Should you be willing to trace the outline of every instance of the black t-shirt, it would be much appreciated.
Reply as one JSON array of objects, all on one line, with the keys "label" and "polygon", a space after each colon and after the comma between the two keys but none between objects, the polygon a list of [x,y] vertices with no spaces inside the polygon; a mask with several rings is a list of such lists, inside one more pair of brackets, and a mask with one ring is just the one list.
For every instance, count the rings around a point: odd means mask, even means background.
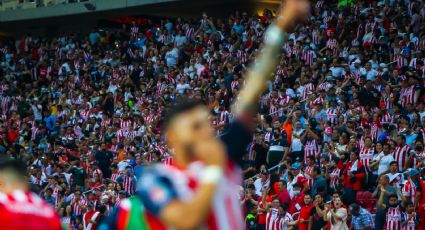
[{"label": "black t-shirt", "polygon": [[[317,212],[316,208],[314,207],[312,210],[313,222],[312,226],[312,230],[320,230],[325,226],[328,224],[324,221],[323,217],[320,217]],[[324,205],[319,205],[320,209],[324,210]]]},{"label": "black t-shirt", "polygon": [[99,169],[104,173],[107,171],[108,171],[109,168],[113,159],[113,154],[109,151],[97,151],[95,155],[95,158],[98,164]]}]

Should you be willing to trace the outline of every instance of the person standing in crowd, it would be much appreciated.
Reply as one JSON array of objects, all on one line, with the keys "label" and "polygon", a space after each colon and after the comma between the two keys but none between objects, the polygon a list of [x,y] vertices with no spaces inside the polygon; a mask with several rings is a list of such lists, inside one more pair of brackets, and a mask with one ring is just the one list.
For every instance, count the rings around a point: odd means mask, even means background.
[{"label": "person standing in crowd", "polygon": [[299,211],[298,222],[298,230],[306,230],[311,229],[311,228],[313,221],[313,215],[312,217],[314,206],[312,203],[312,198],[310,194],[305,194],[304,197],[304,204],[300,207]]},{"label": "person standing in crowd", "polygon": [[347,221],[348,214],[347,213],[347,209],[344,207],[342,202],[340,198],[336,198],[333,202],[334,208],[330,208],[330,206],[327,207],[325,213],[326,211],[326,215],[324,216],[325,220],[330,222],[330,229],[333,230],[347,230],[349,229],[346,221]]},{"label": "person standing in crowd", "polygon": [[36,230],[58,230],[62,229],[61,221],[53,208],[34,193],[30,192],[25,176],[26,168],[25,164],[17,160],[2,157],[0,160],[0,198],[0,218],[1,228],[6,229],[11,229],[22,230],[30,228]]},{"label": "person standing in crowd", "polygon": [[313,212],[312,217],[313,217],[312,220],[311,230],[320,230],[326,227],[326,223],[324,219],[325,211],[325,202],[324,204],[325,197],[320,193],[319,193],[315,195],[314,203],[314,209],[311,211]]},{"label": "person standing in crowd", "polygon": [[[390,186],[389,181],[389,177],[386,175],[384,175],[380,177],[378,186],[377,187],[373,194],[372,194],[374,198],[378,198],[379,199],[382,195],[383,197],[383,202],[384,204],[389,205],[389,199],[390,195],[394,195],[397,197],[396,187],[394,186]],[[380,204],[378,202],[375,220],[375,229],[383,229],[385,222],[386,218],[385,213],[385,209],[382,209]],[[384,188],[385,191],[383,195],[381,193],[382,193],[382,189],[380,188]]]},{"label": "person standing in crowd", "polygon": [[348,205],[354,203],[356,195],[356,192],[362,189],[362,185],[363,181],[366,176],[365,168],[360,160],[358,160],[358,152],[357,150],[353,150],[350,154],[350,160],[347,164],[344,171],[343,175],[344,179],[344,199]]},{"label": "person standing in crowd", "polygon": [[94,207],[94,203],[92,202],[88,202],[86,206],[87,210],[87,211],[83,216],[83,229],[86,230],[92,230],[96,229],[97,224],[101,214],[100,212],[95,210]]},{"label": "person standing in crowd", "polygon": [[313,175],[314,181],[313,179],[313,184],[311,192],[313,196],[316,196],[318,194],[322,194],[325,198],[327,195],[328,187],[325,179],[323,175],[321,175],[321,170],[319,166],[315,166],[313,169]]}]

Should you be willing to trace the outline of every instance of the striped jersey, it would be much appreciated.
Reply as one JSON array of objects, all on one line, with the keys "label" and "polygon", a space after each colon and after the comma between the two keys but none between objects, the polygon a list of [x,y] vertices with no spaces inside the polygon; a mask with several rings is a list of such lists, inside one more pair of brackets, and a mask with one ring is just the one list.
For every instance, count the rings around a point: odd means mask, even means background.
[{"label": "striped jersey", "polygon": [[401,147],[399,146],[397,146],[394,152],[394,158],[398,165],[398,169],[399,171],[403,171],[403,169],[406,165],[406,161],[408,158],[410,154],[410,147],[407,145],[405,145]]},{"label": "striped jersey", "polygon": [[399,206],[394,208],[392,207],[388,207],[390,208],[387,208],[386,216],[386,220],[384,229],[387,230],[400,230],[401,228],[401,220],[402,212]]},{"label": "striped jersey", "polygon": [[370,172],[371,172],[371,168],[370,170],[369,165],[373,159],[374,149],[373,147],[370,148],[364,147],[360,149],[359,158],[362,163],[367,171]]},{"label": "striped jersey", "polygon": [[289,222],[293,221],[292,217],[289,213],[285,213],[284,217],[283,215],[279,214],[277,209],[272,209],[266,216],[266,230],[284,230],[288,229],[288,228],[285,223],[285,222]]},{"label": "striped jersey", "polygon": [[417,191],[418,187],[420,190],[419,185],[416,185],[410,178],[405,184],[403,187],[402,192],[404,196],[406,199],[410,199],[413,204],[415,204],[415,198]]},{"label": "striped jersey", "polygon": [[320,147],[319,142],[314,139],[310,139],[312,140],[307,140],[304,146],[304,163],[307,163],[307,159],[309,156],[313,156],[316,158],[319,156],[320,152]]},{"label": "striped jersey", "polygon": [[[162,164],[156,165],[149,169],[146,169],[140,179],[141,183],[138,184],[138,190],[137,194],[141,199],[147,210],[152,213],[157,218],[163,208],[170,202],[175,199],[183,200],[187,200],[193,197],[195,190],[199,187],[201,178],[199,173],[206,166],[201,162],[193,162],[184,171],[173,166],[166,166]],[[225,173],[226,177],[220,182],[212,202],[212,208],[205,222],[203,222],[202,229],[243,229],[242,215],[239,202],[234,189],[235,183],[240,179],[235,177],[233,172],[235,166],[229,166]]]},{"label": "striped jersey", "polygon": [[401,220],[402,223],[406,221],[407,221],[407,224],[404,226],[402,226],[401,230],[413,230],[417,229],[416,223],[414,222],[420,222],[420,218],[418,214],[415,212],[411,213],[410,215],[406,212],[405,211],[402,215]]}]

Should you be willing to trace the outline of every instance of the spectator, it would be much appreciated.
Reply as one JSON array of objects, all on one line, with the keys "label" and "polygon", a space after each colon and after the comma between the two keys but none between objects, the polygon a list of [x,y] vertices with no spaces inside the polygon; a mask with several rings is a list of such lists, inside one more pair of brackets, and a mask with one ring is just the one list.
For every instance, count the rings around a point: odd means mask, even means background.
[{"label": "spectator", "polygon": [[304,199],[304,205],[302,205],[299,211],[298,222],[298,229],[300,230],[304,230],[311,229],[311,228],[313,221],[313,217],[312,215],[314,206],[312,203],[312,199],[310,194],[305,194]]},{"label": "spectator", "polygon": [[348,229],[347,220],[347,209],[343,207],[343,204],[339,197],[334,200],[334,208],[327,208],[326,213],[325,220],[329,221],[331,226],[330,229],[333,230],[344,230]]},{"label": "spectator", "polygon": [[358,158],[358,152],[355,150],[350,153],[350,160],[347,164],[345,168],[345,170],[343,174],[344,180],[344,197],[345,203],[350,204],[352,204],[355,200],[357,190],[358,191],[362,189],[362,184],[364,179],[366,175],[365,169],[362,163]]},{"label": "spectator", "polygon": [[371,230],[375,228],[375,225],[371,213],[367,210],[361,207],[358,204],[354,203],[350,205],[350,212],[352,216],[352,226],[353,230]]},{"label": "spectator", "polygon": [[320,230],[327,226],[323,216],[326,214],[325,211],[325,206],[324,201],[325,199],[323,195],[319,193],[315,195],[314,206],[315,207],[312,211],[312,225],[311,229],[314,230]]},{"label": "spectator", "polygon": [[[389,197],[394,194],[397,198],[397,193],[393,186],[389,186],[389,177],[385,175],[382,175],[379,180],[379,184],[373,194],[373,197],[379,197],[379,199],[382,195],[382,202],[387,205],[389,205]],[[385,209],[382,209],[380,204],[378,204],[377,207],[376,215],[375,220],[375,229],[383,229],[384,227],[386,218],[385,213]],[[381,195],[382,191],[380,190],[385,190],[384,194]],[[385,189],[380,189],[383,188]]]},{"label": "spectator", "polygon": [[326,197],[328,189],[326,181],[323,175],[321,175],[321,170],[319,166],[315,166],[313,169],[313,175],[314,181],[313,179],[312,194],[315,196],[320,193],[322,196]]}]

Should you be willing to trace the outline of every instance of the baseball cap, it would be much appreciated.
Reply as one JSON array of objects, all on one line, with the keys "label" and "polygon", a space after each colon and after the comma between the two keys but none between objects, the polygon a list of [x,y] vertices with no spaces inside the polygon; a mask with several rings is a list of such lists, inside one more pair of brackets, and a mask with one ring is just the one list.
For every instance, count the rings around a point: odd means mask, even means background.
[{"label": "baseball cap", "polygon": [[301,165],[299,162],[296,162],[291,165],[291,169],[297,170],[300,169]]},{"label": "baseball cap", "polygon": [[409,172],[409,176],[412,177],[413,177],[420,174],[420,172],[416,169],[411,169]]},{"label": "baseball cap", "polygon": [[93,207],[94,205],[94,203],[90,201],[90,202],[87,203],[87,207]]}]

